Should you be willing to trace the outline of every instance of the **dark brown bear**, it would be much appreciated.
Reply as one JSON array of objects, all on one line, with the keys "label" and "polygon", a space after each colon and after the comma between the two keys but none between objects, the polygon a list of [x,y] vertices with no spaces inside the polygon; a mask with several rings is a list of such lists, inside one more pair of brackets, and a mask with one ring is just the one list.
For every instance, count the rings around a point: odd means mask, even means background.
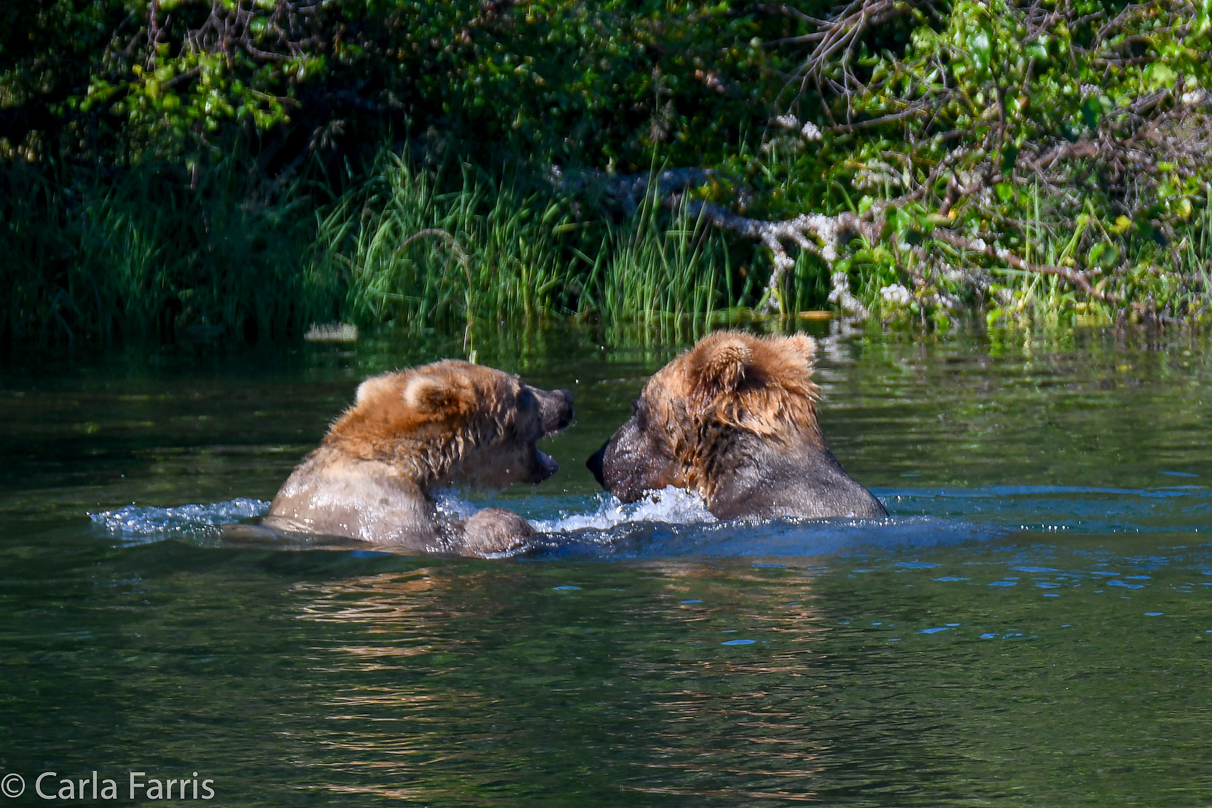
[{"label": "dark brown bear", "polygon": [[566,427],[572,418],[572,394],[566,390],[546,391],[526,385],[515,375],[461,361],[450,360],[369,378],[360,385],[355,404],[334,423],[320,445],[294,471],[278,493],[263,524],[271,529],[346,537],[413,550],[478,555],[502,553],[520,547],[534,531],[522,517],[502,509],[484,509],[465,522],[442,517],[431,494],[434,490],[460,482],[498,490],[514,482],[538,483],[552,475],[559,466],[535,444],[540,438]]},{"label": "dark brown bear", "polygon": [[633,403],[633,415],[588,462],[599,483],[625,503],[637,500],[646,491],[672,486],[700,493],[712,514],[721,519],[789,517],[886,517],[886,510],[872,494],[848,476],[828,448],[817,421],[818,389],[812,378],[816,342],[806,336],[760,338],[738,332],[716,332],[670,362],[649,380]]}]

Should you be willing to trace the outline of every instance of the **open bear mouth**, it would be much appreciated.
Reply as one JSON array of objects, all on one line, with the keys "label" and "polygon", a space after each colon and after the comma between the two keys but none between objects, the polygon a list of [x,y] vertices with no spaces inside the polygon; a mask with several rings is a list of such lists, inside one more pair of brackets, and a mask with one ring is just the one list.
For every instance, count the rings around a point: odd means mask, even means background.
[{"label": "open bear mouth", "polygon": [[539,462],[540,467],[544,470],[546,476],[551,476],[559,470],[559,465],[557,461],[549,455],[542,451],[536,448],[536,456]]}]

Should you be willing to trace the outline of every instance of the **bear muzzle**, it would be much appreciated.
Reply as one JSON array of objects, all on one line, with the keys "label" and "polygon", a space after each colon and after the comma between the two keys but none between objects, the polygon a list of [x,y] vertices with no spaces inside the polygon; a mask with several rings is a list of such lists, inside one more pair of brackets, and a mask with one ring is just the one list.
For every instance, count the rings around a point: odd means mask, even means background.
[{"label": "bear muzzle", "polygon": [[563,430],[571,423],[573,416],[573,395],[571,391],[564,389],[546,391],[531,387],[532,391],[539,403],[544,436]]},{"label": "bear muzzle", "polygon": [[636,429],[633,420],[629,421],[596,452],[588,460],[586,465],[600,485],[624,503],[634,502],[642,496],[645,490],[663,487],[650,478],[654,467],[663,465],[651,451]]},{"label": "bear muzzle", "polygon": [[609,445],[609,441],[607,441],[587,460],[586,465],[599,485],[606,489],[603,474],[604,456]]}]

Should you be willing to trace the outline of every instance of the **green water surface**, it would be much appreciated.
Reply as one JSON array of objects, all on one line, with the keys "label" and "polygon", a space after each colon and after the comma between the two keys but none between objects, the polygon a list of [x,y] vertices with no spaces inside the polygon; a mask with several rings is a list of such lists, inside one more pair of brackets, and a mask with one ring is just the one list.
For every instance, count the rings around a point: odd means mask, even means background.
[{"label": "green water surface", "polygon": [[575,391],[577,421],[543,446],[564,468],[543,485],[494,497],[557,532],[530,557],[493,561],[399,556],[361,550],[230,546],[213,526],[264,504],[369,373],[467,352],[460,339],[366,338],[352,346],[308,345],[292,349],[131,351],[6,358],[0,380],[0,775],[21,774],[26,793],[0,803],[42,804],[33,782],[56,794],[60,777],[113,779],[127,803],[129,777],[211,779],[215,805],[784,805],[1207,805],[1212,803],[1212,497],[1211,493],[1212,365],[1203,340],[1177,335],[1083,333],[1053,338],[974,333],[924,340],[832,336],[820,329],[823,428],[843,466],[884,500],[893,517],[885,523],[663,524],[643,521],[560,533],[572,517],[611,511],[582,462],[627,417],[631,396],[685,344],[607,348],[592,332],[552,331],[476,345],[479,361],[522,373],[530,383]]}]

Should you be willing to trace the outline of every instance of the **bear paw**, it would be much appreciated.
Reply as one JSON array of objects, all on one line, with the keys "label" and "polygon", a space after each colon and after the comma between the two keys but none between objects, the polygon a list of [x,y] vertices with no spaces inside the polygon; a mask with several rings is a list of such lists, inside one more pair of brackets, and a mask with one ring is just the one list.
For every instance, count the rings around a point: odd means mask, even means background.
[{"label": "bear paw", "polygon": [[464,523],[463,553],[468,555],[485,556],[508,553],[522,548],[531,537],[535,535],[535,531],[524,518],[508,510],[496,508],[481,510]]}]

